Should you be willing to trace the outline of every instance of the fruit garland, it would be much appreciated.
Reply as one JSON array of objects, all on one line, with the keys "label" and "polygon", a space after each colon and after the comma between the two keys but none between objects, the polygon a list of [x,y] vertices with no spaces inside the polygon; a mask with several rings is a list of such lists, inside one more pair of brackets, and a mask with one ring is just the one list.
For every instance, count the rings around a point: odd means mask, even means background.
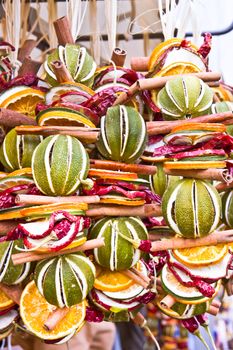
[{"label": "fruit garland", "polygon": [[[233,228],[231,211],[232,203],[232,158],[233,140],[227,130],[233,122],[232,108],[227,103],[223,108],[215,102],[221,96],[232,96],[229,89],[219,83],[220,74],[208,71],[206,57],[210,49],[210,36],[206,34],[203,46],[199,49],[186,40],[167,41],[155,48],[149,60],[144,58],[131,61],[134,69],[109,66],[97,68],[93,59],[86,50],[74,43],[66,17],[54,22],[60,46],[47,57],[44,63],[46,88],[35,76],[24,74],[4,82],[4,90],[0,96],[0,123],[5,136],[0,149],[0,158],[3,170],[0,174],[0,225],[2,234],[0,246],[0,288],[1,292],[0,317],[5,326],[0,329],[2,340],[18,327],[46,342],[58,344],[66,342],[79,331],[85,322],[116,322],[132,320],[146,330],[158,348],[158,343],[140,312],[142,306],[151,303],[156,311],[174,319],[189,331],[204,341],[199,332],[199,325],[207,329],[206,312],[216,316],[221,305],[215,298],[223,284],[232,295],[231,283]],[[126,53],[115,48],[112,58],[116,63],[123,62]],[[188,59],[185,74],[180,69],[180,58],[185,54]],[[145,61],[148,69],[146,76],[136,70],[145,67]],[[164,349],[171,339],[164,334]]]}]

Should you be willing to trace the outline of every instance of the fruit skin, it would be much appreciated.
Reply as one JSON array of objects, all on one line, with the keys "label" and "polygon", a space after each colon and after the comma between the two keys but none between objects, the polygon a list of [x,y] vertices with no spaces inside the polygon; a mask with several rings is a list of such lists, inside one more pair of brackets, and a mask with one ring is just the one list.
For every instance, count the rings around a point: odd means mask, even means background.
[{"label": "fruit skin", "polygon": [[106,116],[101,118],[100,127],[100,135],[96,145],[99,152],[106,159],[128,163],[133,163],[140,157],[144,150],[146,145],[147,137],[145,122],[141,115],[133,108],[128,106],[118,105],[119,106],[110,107],[107,112]]},{"label": "fruit skin", "polygon": [[55,74],[53,73],[53,69],[51,65],[52,62],[58,60],[62,61],[66,66],[75,82],[78,82],[90,87],[93,85],[94,78],[94,74],[96,69],[96,64],[91,56],[87,52],[86,48],[73,44],[66,44],[65,47],[61,46],[61,45],[48,56],[45,62],[44,67],[47,74],[45,80],[53,86],[58,85]]},{"label": "fruit skin", "polygon": [[233,227],[233,190],[228,190],[230,191],[225,192],[222,197],[222,218],[224,222],[228,227],[232,229]]},{"label": "fruit skin", "polygon": [[0,160],[6,170],[10,172],[27,167],[31,167],[31,159],[35,148],[39,145],[42,140],[41,136],[31,135],[17,135],[15,129],[10,130],[5,137],[0,149]]},{"label": "fruit skin", "polygon": [[215,230],[219,222],[221,213],[221,200],[219,195],[215,188],[207,182],[205,181],[194,179],[184,179],[178,181],[172,186],[168,188],[163,197],[162,204],[162,209],[163,215],[168,225],[178,234],[187,238],[195,238],[205,236]]},{"label": "fruit skin", "polygon": [[11,258],[12,254],[14,254],[18,253],[17,247],[23,248],[24,246],[21,240],[17,240],[13,241],[9,241],[3,242],[0,245],[0,282],[8,285],[12,285],[17,284],[21,282],[28,276],[30,272],[30,268],[31,264],[30,263],[20,264],[16,266],[14,265],[12,260]]},{"label": "fruit skin", "polygon": [[[212,113],[216,113],[229,112],[227,111],[232,112],[233,110],[233,102],[229,101],[221,101],[223,102],[218,102],[212,105],[211,108]],[[228,125],[230,126],[227,126],[227,133],[232,136],[233,136],[233,127],[232,125]]]},{"label": "fruit skin", "polygon": [[39,190],[45,194],[55,196],[63,196],[72,194],[76,192],[82,181],[86,180],[89,168],[89,157],[82,143],[75,138],[70,136],[60,135],[54,135],[46,138],[34,151],[32,159],[32,166],[33,178]]},{"label": "fruit skin", "polygon": [[164,88],[159,91],[157,98],[157,103],[162,112],[163,116],[165,120],[175,120],[184,119],[192,117],[193,118],[202,115],[208,114],[210,108],[213,100],[213,92],[210,87],[197,77],[187,76],[189,77],[179,77],[169,80],[166,84]]},{"label": "fruit skin", "polygon": [[99,220],[91,229],[90,236],[93,239],[99,237],[103,237],[106,245],[103,247],[94,249],[94,256],[97,263],[102,266],[108,268],[112,271],[119,271],[127,269],[136,264],[139,260],[141,256],[141,252],[137,249],[135,249],[132,243],[127,240],[127,238],[131,240],[143,240],[148,238],[148,234],[146,228],[139,218],[131,217],[120,217],[116,218],[107,218]]},{"label": "fruit skin", "polygon": [[77,253],[73,254],[69,254],[53,259],[47,259],[40,262],[36,265],[34,277],[37,286],[40,292],[50,304],[55,305],[61,308],[65,306],[70,307],[79,303],[86,298],[87,295],[94,285],[95,273],[95,268],[91,261],[82,253]]}]

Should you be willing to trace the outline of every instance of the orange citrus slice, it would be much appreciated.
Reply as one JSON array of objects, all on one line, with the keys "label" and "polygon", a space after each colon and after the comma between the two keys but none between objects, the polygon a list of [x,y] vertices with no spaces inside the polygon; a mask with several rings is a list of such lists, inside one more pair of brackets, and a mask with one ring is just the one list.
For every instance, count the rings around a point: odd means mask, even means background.
[{"label": "orange citrus slice", "polygon": [[48,215],[54,212],[59,210],[70,211],[70,212],[75,211],[73,212],[80,211],[84,211],[88,209],[88,208],[87,204],[83,203],[74,203],[76,204],[70,203],[55,203],[53,204],[43,205],[31,207],[26,207],[28,208],[21,209],[21,215],[27,217],[33,216]]},{"label": "orange citrus slice", "polygon": [[168,161],[164,162],[164,165],[165,169],[182,169],[186,170],[191,169],[199,169],[218,168],[225,168],[226,164],[226,162],[224,161],[208,161],[204,160],[206,161],[194,161],[190,162],[188,161],[170,162]]},{"label": "orange citrus slice", "polygon": [[213,87],[212,90],[214,90],[214,91],[220,100],[221,101],[231,101],[231,102],[233,101],[233,97],[232,93],[228,90],[224,88],[225,87],[220,84],[220,86],[218,87]]},{"label": "orange citrus slice", "polygon": [[134,281],[120,272],[116,271],[111,271],[107,269],[101,268],[101,271],[97,276],[94,283],[94,287],[100,290],[105,291],[113,292],[120,291],[127,289],[132,285],[134,284]]},{"label": "orange citrus slice", "polygon": [[14,87],[5,91],[1,96],[0,99],[0,107],[2,107],[19,112],[26,115],[31,117],[35,117],[35,109],[37,104],[44,101],[44,99],[45,93],[39,90],[31,88],[24,86],[20,86],[18,87]]},{"label": "orange citrus slice", "polygon": [[108,203],[120,205],[131,206],[138,206],[143,205],[145,204],[145,200],[141,199],[136,200],[132,200],[122,197],[122,199],[120,198],[102,198],[100,199],[100,203]]},{"label": "orange citrus slice", "polygon": [[136,173],[126,172],[121,172],[108,170],[100,169],[90,169],[88,173],[88,176],[91,177],[100,177],[103,179],[112,179],[125,180],[138,179],[138,175]]},{"label": "orange citrus slice", "polygon": [[184,122],[183,124],[175,127],[170,131],[173,132],[188,130],[200,130],[218,132],[224,132],[226,131],[226,127],[224,124],[218,123],[204,123],[192,122],[186,123]]},{"label": "orange citrus slice", "polygon": [[[172,38],[163,42],[156,46],[151,55],[149,59],[148,67],[150,71],[156,63],[161,55],[169,48],[173,46],[179,46],[181,43],[183,39],[176,38]],[[193,49],[197,51],[198,49],[196,46],[191,43],[190,44],[190,45]]]},{"label": "orange citrus slice", "polygon": [[16,170],[10,173],[7,173],[7,176],[20,176],[24,175],[33,177],[32,176],[32,169],[28,167],[29,168],[24,168]]},{"label": "orange citrus slice", "polygon": [[7,309],[14,305],[15,303],[0,289],[0,310],[2,311]]},{"label": "orange citrus slice", "polygon": [[227,254],[228,250],[228,246],[225,244],[217,244],[219,245],[207,246],[200,247],[186,248],[173,250],[173,253],[176,259],[187,265],[194,266],[201,266],[216,263],[223,259],[223,257]]},{"label": "orange citrus slice", "polygon": [[174,75],[183,74],[197,73],[201,71],[195,64],[186,62],[176,62],[169,65],[162,69],[157,73],[156,72],[156,76],[170,76]]},{"label": "orange citrus slice", "polygon": [[29,185],[34,183],[33,179],[29,177],[23,176],[7,176],[1,179],[0,180],[0,192],[12,187],[17,186],[23,185],[25,184]]},{"label": "orange citrus slice", "polygon": [[23,321],[28,330],[35,334],[38,337],[45,340],[50,340],[59,339],[64,337],[70,334],[81,327],[84,322],[86,310],[86,302],[84,301],[81,303],[71,307],[67,315],[56,325],[54,329],[49,331],[44,328],[44,324],[47,320],[49,316],[56,308],[56,307],[48,303],[45,299],[39,292],[34,281],[31,281],[25,288],[22,294],[20,302],[20,314]]}]

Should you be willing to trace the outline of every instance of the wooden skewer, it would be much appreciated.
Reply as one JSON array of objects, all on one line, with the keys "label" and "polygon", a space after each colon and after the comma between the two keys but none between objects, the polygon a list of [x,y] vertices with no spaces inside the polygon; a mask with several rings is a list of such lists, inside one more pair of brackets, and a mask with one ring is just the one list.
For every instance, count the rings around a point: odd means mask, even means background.
[{"label": "wooden skewer", "polygon": [[53,69],[53,71],[56,76],[57,80],[59,83],[70,82],[74,82],[74,81],[70,73],[65,65],[61,61],[57,60],[52,62],[51,65]]},{"label": "wooden skewer", "polygon": [[[170,75],[172,76],[161,77],[142,79],[137,80],[133,85],[131,85],[127,92],[122,92],[119,96],[115,101],[113,105],[123,104],[130,100],[133,96],[141,91],[146,90],[158,89],[164,87],[167,81],[168,81],[178,76],[176,75]],[[221,78],[221,74],[220,73],[212,72],[202,72],[198,73],[194,73],[182,75],[179,75],[184,77],[187,76],[196,76],[204,81],[212,82],[213,81],[217,81]]]},{"label": "wooden skewer", "polygon": [[108,206],[90,205],[88,210],[86,211],[86,215],[91,217],[104,216],[137,216],[141,217],[154,216],[160,216],[162,215],[161,206],[157,204],[144,204],[146,205],[136,207],[128,206]]},{"label": "wooden skewer", "polygon": [[216,231],[209,235],[205,237],[193,239],[178,238],[168,239],[165,240],[152,242],[152,246],[151,251],[153,252],[161,250],[176,249],[188,248],[206,246],[215,245],[221,243],[228,243],[233,242],[233,230],[227,230],[225,231]]},{"label": "wooden skewer", "polygon": [[86,241],[84,244],[70,249],[66,249],[54,252],[43,253],[33,252],[26,252],[14,254],[12,256],[12,260],[14,265],[18,265],[23,263],[35,261],[39,261],[45,259],[47,259],[66,254],[70,254],[81,251],[84,251],[104,246],[104,239],[103,238],[99,238],[95,239]]},{"label": "wooden skewer", "polygon": [[69,313],[70,309],[66,307],[62,308],[58,308],[50,314],[48,318],[45,322],[44,324],[44,328],[48,331],[52,331],[56,326],[59,322],[61,322],[64,317]]},{"label": "wooden skewer", "polygon": [[63,203],[99,203],[100,201],[100,197],[96,195],[90,196],[72,196],[62,197],[42,196],[36,195],[38,196],[32,195],[22,194],[18,194],[15,199],[16,204],[26,204],[37,205],[42,204]]}]

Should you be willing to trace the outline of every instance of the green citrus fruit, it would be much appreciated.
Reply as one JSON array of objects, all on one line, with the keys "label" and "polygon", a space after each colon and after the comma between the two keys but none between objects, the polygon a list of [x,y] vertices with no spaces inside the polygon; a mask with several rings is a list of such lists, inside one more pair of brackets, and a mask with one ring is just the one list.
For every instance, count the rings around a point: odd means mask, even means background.
[{"label": "green citrus fruit", "polygon": [[179,235],[189,238],[196,238],[208,235],[210,233],[215,230],[219,222],[221,213],[221,200],[219,195],[215,188],[207,182],[205,181],[194,179],[184,179],[178,181],[168,188],[163,197],[162,206],[163,215],[168,225]]},{"label": "green citrus fruit", "polygon": [[12,129],[5,137],[2,145],[0,149],[0,160],[6,170],[10,172],[19,169],[27,167],[31,167],[31,161],[32,155],[34,151],[37,146],[42,140],[41,136],[31,135],[17,135],[15,129]]},{"label": "green citrus fruit", "polygon": [[164,88],[160,90],[158,94],[157,101],[158,106],[161,110],[165,120],[175,120],[180,119],[193,118],[197,116],[207,114],[211,106],[213,99],[213,92],[210,87],[197,77],[187,76],[189,77],[179,77],[169,80],[166,84]]},{"label": "green citrus fruit", "polygon": [[30,263],[20,264],[15,266],[11,258],[12,254],[20,253],[18,249],[17,251],[17,247],[21,248],[25,247],[24,246],[21,240],[16,240],[14,241],[9,241],[0,243],[0,282],[3,283],[10,285],[17,284],[21,282],[29,275],[30,271]]},{"label": "green citrus fruit", "polygon": [[62,135],[54,135],[46,138],[36,149],[32,158],[32,165],[33,177],[36,184],[40,191],[48,195],[59,196],[59,195],[63,196],[72,194],[76,192],[81,182],[86,179],[89,168],[89,158],[87,153],[81,142],[74,137]]},{"label": "green citrus fruit", "polygon": [[222,215],[224,223],[230,228],[233,228],[233,190],[228,190],[230,191],[225,192],[222,197]]},{"label": "green citrus fruit", "polygon": [[44,296],[47,301],[51,304],[61,308],[66,306],[70,307],[79,303],[86,298],[87,295],[94,285],[95,273],[95,268],[92,262],[82,253],[77,253],[73,254],[68,254],[60,257],[44,260],[38,263],[35,270],[35,281],[40,293]]},{"label": "green citrus fruit", "polygon": [[94,79],[94,74],[97,66],[93,59],[87,52],[86,48],[73,44],[66,44],[65,47],[61,46],[61,45],[55,50],[50,54],[48,55],[47,59],[44,64],[44,68],[46,72],[46,80],[53,86],[58,84],[51,63],[55,61],[59,60],[65,64],[75,82],[81,83],[87,86],[92,86]]},{"label": "green citrus fruit", "polygon": [[142,116],[132,107],[121,105],[108,108],[107,114],[101,118],[101,126],[99,139],[96,144],[99,152],[104,158],[111,160],[120,161],[128,163],[132,163],[140,157],[145,148],[147,137],[145,122]]},{"label": "green citrus fruit", "polygon": [[118,271],[130,268],[130,267],[135,265],[139,260],[141,256],[141,252],[133,246],[131,240],[140,240],[149,238],[146,228],[140,219],[135,217],[120,217],[116,218],[107,218],[99,220],[92,228],[90,235],[91,239],[103,237],[106,246],[94,249],[94,256],[98,264],[113,271]]}]

